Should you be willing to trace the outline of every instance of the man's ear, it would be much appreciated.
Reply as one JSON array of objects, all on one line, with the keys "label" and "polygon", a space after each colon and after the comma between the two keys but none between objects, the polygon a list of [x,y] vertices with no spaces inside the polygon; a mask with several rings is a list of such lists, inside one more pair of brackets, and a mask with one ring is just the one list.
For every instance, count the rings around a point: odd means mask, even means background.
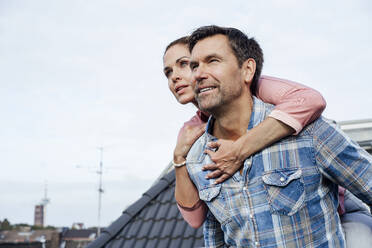
[{"label": "man's ear", "polygon": [[256,63],[254,59],[253,58],[249,58],[242,64],[242,68],[243,78],[246,84],[251,84],[256,70]]}]

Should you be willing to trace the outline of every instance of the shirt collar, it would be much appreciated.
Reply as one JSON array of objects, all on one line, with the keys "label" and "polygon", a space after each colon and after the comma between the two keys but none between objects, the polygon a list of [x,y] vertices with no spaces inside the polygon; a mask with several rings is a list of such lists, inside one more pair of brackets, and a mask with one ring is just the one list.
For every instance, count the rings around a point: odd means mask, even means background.
[{"label": "shirt collar", "polygon": [[210,116],[211,115],[206,112],[202,112],[201,110],[198,110],[196,113],[199,118],[204,122],[207,122]]},{"label": "shirt collar", "polygon": [[248,126],[248,130],[249,130],[263,122],[265,118],[269,115],[269,113],[273,110],[274,106],[270,104],[268,104],[253,96],[253,104],[251,116],[250,121]]}]

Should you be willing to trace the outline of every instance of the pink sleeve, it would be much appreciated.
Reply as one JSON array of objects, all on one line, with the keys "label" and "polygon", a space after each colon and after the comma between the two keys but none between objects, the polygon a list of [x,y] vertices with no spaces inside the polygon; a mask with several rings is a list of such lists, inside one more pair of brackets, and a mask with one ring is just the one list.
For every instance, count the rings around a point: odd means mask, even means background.
[{"label": "pink sleeve", "polygon": [[326,106],[326,102],[320,93],[315,90],[297,83],[286,80],[265,76],[261,76],[257,89],[257,97],[264,101],[275,105],[275,109],[271,112],[269,116],[281,121],[291,127],[296,131],[295,134],[298,134],[303,128],[305,126],[319,117]]},{"label": "pink sleeve", "polygon": [[201,115],[199,110],[189,121],[185,122],[181,129],[179,131],[177,138],[178,139],[184,130],[186,126],[194,126],[199,125],[204,123],[205,122],[201,119],[200,115]]},{"label": "pink sleeve", "polygon": [[346,212],[345,209],[344,203],[345,201],[345,193],[346,189],[340,186],[338,186],[339,200],[338,212],[340,216],[342,215]]},{"label": "pink sleeve", "polygon": [[195,228],[199,228],[204,222],[206,217],[207,211],[207,207],[205,203],[201,200],[200,200],[191,208],[187,208],[182,206],[177,203],[178,208],[185,221],[192,227]]}]

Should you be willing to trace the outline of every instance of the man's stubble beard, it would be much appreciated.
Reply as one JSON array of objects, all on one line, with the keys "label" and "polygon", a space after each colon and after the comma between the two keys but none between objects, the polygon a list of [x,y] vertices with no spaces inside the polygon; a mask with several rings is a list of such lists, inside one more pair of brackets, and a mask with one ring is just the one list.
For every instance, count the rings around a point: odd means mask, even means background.
[{"label": "man's stubble beard", "polygon": [[222,89],[222,91],[220,87],[215,88],[218,90],[215,94],[211,95],[209,95],[206,97],[199,98],[197,94],[196,98],[197,102],[200,110],[207,112],[215,116],[219,115],[224,114],[224,110],[227,105],[232,101],[242,95],[242,87],[240,84],[236,84],[235,87],[225,88]]}]

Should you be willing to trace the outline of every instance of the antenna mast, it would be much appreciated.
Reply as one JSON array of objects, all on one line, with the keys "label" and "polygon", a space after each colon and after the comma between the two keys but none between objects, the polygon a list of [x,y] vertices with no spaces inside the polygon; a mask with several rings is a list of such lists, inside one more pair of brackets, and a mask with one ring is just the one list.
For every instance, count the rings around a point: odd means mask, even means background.
[{"label": "antenna mast", "polygon": [[44,206],[42,207],[43,213],[43,225],[46,226],[46,207],[50,202],[50,198],[47,197],[48,186],[47,181],[45,181],[44,188],[44,198],[41,199],[41,203],[40,205]]},{"label": "antenna mast", "polygon": [[102,195],[104,192],[104,191],[102,187],[102,183],[103,165],[103,147],[98,147],[98,148],[100,151],[100,162],[99,171],[96,172],[99,174],[99,181],[98,198],[98,223],[97,232],[97,236],[99,236],[101,231],[100,225],[101,213],[101,209]]}]

